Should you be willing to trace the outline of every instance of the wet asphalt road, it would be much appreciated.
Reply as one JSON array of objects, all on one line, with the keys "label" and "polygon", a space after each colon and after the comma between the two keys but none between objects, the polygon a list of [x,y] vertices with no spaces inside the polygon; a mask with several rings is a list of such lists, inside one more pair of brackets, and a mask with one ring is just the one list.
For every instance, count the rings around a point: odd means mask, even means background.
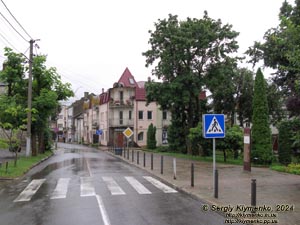
[{"label": "wet asphalt road", "polygon": [[85,224],[90,225],[177,225],[224,224],[224,217],[216,213],[201,211],[203,203],[182,192],[174,190],[170,185],[164,186],[159,180],[148,173],[104,152],[83,146],[64,144],[59,143],[59,149],[54,156],[33,169],[23,178],[13,181],[0,181],[0,225],[81,225]]}]

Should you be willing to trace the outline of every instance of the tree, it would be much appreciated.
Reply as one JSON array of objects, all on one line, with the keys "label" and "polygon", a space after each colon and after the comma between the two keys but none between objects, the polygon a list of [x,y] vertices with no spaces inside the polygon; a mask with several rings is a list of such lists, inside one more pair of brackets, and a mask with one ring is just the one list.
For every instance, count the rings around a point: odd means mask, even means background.
[{"label": "tree", "polygon": [[238,117],[239,122],[241,127],[244,127],[245,122],[249,124],[251,123],[252,119],[253,108],[252,107],[253,96],[254,84],[254,76],[253,72],[245,68],[239,68],[237,71],[237,75],[235,79],[236,87],[236,99],[237,105],[236,105]]},{"label": "tree", "polygon": [[220,113],[227,114],[230,119],[231,125],[232,127],[235,122],[235,115],[237,112],[240,126],[243,126],[245,122],[251,123],[252,111],[253,81],[253,73],[245,68],[238,68],[235,60],[227,61],[212,65],[205,78],[206,79],[207,87],[212,94],[212,107],[216,113]]},{"label": "tree", "polygon": [[146,84],[146,96],[148,102],[157,101],[164,110],[170,110],[172,114],[172,124],[169,128],[168,139],[170,145],[173,149],[191,153],[189,140],[187,138],[190,128],[196,127],[201,117],[200,112],[200,105],[199,94],[203,89],[205,84],[204,79],[205,75],[212,64],[224,61],[229,58],[229,54],[236,52],[238,48],[235,38],[239,35],[233,30],[231,25],[222,25],[221,20],[216,21],[210,18],[205,11],[202,19],[195,19],[188,18],[184,21],[179,21],[177,16],[169,15],[168,19],[159,20],[155,25],[155,31],[149,31],[151,37],[149,41],[151,48],[142,54],[146,57],[146,67],[156,63],[156,65],[151,74],[162,80],[162,82],[155,82],[151,81]]},{"label": "tree", "polygon": [[256,74],[254,87],[253,108],[253,115],[252,138],[252,145],[251,158],[253,162],[264,164],[268,164],[272,162],[272,153],[271,136],[271,132],[269,120],[269,112],[267,100],[266,89],[266,82],[264,78],[263,74],[259,68]]},{"label": "tree", "polygon": [[147,148],[150,149],[155,149],[156,147],[156,127],[151,123],[148,128],[147,135]]},{"label": "tree", "polygon": [[[32,105],[38,112],[35,117],[35,120],[32,124],[32,155],[36,155],[37,151],[35,143],[36,143],[36,134],[38,138],[38,148],[39,152],[43,153],[45,151],[45,147],[50,139],[49,135],[45,136],[45,133],[47,133],[49,128],[49,118],[55,115],[58,111],[59,101],[64,100],[74,95],[70,87],[70,83],[62,83],[61,78],[54,67],[47,68],[45,64],[46,62],[46,56],[38,55],[33,58],[33,67],[32,71],[33,79],[33,85],[32,83],[33,90],[32,94],[33,98]],[[44,140],[46,136],[48,139]]]},{"label": "tree", "polygon": [[[37,155],[36,142],[36,135],[38,135],[39,152],[45,151],[45,145],[49,146],[46,142],[50,140],[49,131],[49,118],[55,115],[59,106],[59,100],[65,100],[69,97],[74,96],[69,83],[62,83],[60,77],[57,73],[55,68],[48,68],[45,66],[46,60],[46,56],[35,56],[33,59],[33,68],[32,72],[33,76],[32,95],[32,135],[32,155]],[[20,54],[15,53],[10,49],[5,47],[5,55],[7,59],[4,64],[4,69],[0,73],[0,78],[8,87],[6,95],[1,96],[0,101],[0,127],[11,132],[15,133],[22,128],[27,119],[26,113],[27,107],[27,97],[28,79],[24,78],[25,68],[25,58]],[[45,133],[47,133],[47,140],[45,140]]]},{"label": "tree", "polygon": [[264,65],[273,69],[276,71],[273,76],[273,80],[282,92],[286,99],[286,106],[291,116],[300,116],[300,74],[299,76],[300,68],[300,22],[300,15],[299,11],[300,5],[300,1],[296,0],[294,6],[290,5],[287,1],[284,1],[279,14],[280,23],[278,27],[269,29],[265,34],[263,43],[255,42],[253,46],[248,49],[247,53],[251,58],[250,63],[251,61],[254,65],[261,60],[264,60]]},{"label": "tree", "polygon": [[7,58],[4,63],[4,67],[2,71],[0,71],[0,80],[7,85],[7,93],[0,95],[0,127],[5,137],[1,142],[6,144],[3,146],[6,147],[15,154],[15,166],[18,158],[18,153],[21,149],[21,139],[24,128],[26,124],[26,97],[26,83],[24,80],[25,65],[24,67],[25,60],[22,54],[18,54],[13,52],[10,48],[5,48],[5,55]]}]

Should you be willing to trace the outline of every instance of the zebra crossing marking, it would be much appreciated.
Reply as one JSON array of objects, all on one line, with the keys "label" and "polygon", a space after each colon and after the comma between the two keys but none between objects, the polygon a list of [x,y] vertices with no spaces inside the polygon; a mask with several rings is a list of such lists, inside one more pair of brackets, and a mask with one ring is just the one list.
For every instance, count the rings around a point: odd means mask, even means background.
[{"label": "zebra crossing marking", "polygon": [[143,185],[133,177],[125,177],[125,178],[132,187],[140,194],[151,194],[151,192]]},{"label": "zebra crossing marking", "polygon": [[59,178],[59,180],[58,181],[55,189],[51,195],[50,199],[61,199],[66,198],[66,196],[67,192],[70,179],[71,178]]},{"label": "zebra crossing marking", "polygon": [[150,176],[143,176],[144,180],[145,179],[156,187],[161,190],[165,193],[176,193],[178,192],[174,189],[168,186],[156,179]]},{"label": "zebra crossing marking", "polygon": [[124,195],[126,194],[123,190],[112,177],[102,177],[103,180],[106,184],[108,188],[112,195]]},{"label": "zebra crossing marking", "polygon": [[[21,202],[30,201],[33,196],[39,189],[46,180],[47,179],[33,179],[27,186],[19,195],[13,202]],[[62,199],[66,198],[68,190],[70,183],[70,178],[59,178],[55,187],[54,191],[50,194],[50,199]],[[96,196],[95,188],[93,184],[93,177],[80,177],[80,197],[91,196]],[[111,195],[126,195],[125,191],[120,187],[116,180],[111,177],[107,176],[103,176],[102,179],[106,185]],[[153,194],[146,187],[135,178],[131,176],[124,176],[125,180],[140,194]],[[150,176],[143,176],[143,178],[157,188],[165,193],[176,193],[176,190],[168,186],[156,179]]]},{"label": "zebra crossing marking", "polygon": [[92,178],[90,177],[82,177],[80,178],[81,182],[81,192],[80,196],[82,197],[89,196],[94,196],[96,195],[94,185],[93,187]]},{"label": "zebra crossing marking", "polygon": [[40,187],[45,181],[47,179],[34,179],[36,180],[32,180],[27,186],[14,201],[15,202],[17,202],[30,201],[33,195],[37,192]]}]

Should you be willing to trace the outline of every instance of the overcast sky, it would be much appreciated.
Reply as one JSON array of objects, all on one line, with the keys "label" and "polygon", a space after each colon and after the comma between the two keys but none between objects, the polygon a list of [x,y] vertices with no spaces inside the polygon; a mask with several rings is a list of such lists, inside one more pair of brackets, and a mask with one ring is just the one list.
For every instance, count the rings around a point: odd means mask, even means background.
[{"label": "overcast sky", "polygon": [[[279,10],[284,0],[153,0],[149,1],[137,0],[110,0],[106,1],[96,0],[28,0],[24,1],[16,0],[2,0],[8,8],[33,39],[41,39],[37,42],[39,49],[34,49],[35,53],[48,55],[48,66],[56,67],[64,82],[71,83],[77,99],[81,97],[84,91],[100,94],[102,87],[106,90],[116,82],[127,66],[137,81],[147,80],[147,76],[151,76],[151,68],[145,68],[145,58],[142,53],[149,49],[148,41],[150,36],[148,30],[154,30],[154,23],[161,19],[167,18],[169,14],[178,15],[180,20],[184,20],[188,17],[201,19],[203,15],[204,10],[208,10],[208,16],[216,20],[220,18],[223,24],[228,23],[233,25],[233,30],[240,32],[238,39],[241,54],[256,41],[260,41],[267,30],[278,25],[278,16]],[[0,14],[0,64],[4,59],[3,47],[8,46],[28,55],[29,44],[7,24],[4,18]],[[30,39],[14,21],[0,1],[0,12],[9,20],[25,39]],[[295,3],[291,0],[289,2]]]}]

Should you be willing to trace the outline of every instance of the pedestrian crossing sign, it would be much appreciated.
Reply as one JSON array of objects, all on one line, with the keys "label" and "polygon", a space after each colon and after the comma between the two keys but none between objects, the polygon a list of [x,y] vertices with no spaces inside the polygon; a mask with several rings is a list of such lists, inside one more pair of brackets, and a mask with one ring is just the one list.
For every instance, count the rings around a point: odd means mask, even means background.
[{"label": "pedestrian crossing sign", "polygon": [[204,138],[224,138],[225,136],[225,119],[224,114],[204,114],[203,117],[203,134]]}]

